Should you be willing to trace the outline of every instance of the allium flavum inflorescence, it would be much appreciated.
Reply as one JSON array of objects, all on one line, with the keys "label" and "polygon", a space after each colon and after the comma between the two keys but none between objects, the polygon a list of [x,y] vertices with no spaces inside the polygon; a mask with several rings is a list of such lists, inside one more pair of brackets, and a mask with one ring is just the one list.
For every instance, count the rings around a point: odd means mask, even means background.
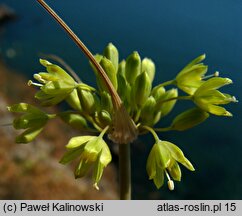
[{"label": "allium flavum inflorescence", "polygon": [[[182,176],[179,164],[183,164],[188,170],[194,171],[194,167],[184,155],[182,151],[177,145],[159,138],[156,132],[163,132],[172,130],[181,131],[191,128],[205,121],[211,114],[219,116],[233,116],[222,105],[237,101],[234,96],[220,92],[218,89],[233,82],[229,79],[220,77],[217,71],[212,75],[206,76],[208,67],[201,62],[205,59],[205,55],[199,56],[182,69],[174,79],[160,84],[156,86],[152,86],[156,70],[154,62],[148,58],[141,59],[139,53],[135,51],[124,60],[120,61],[118,49],[111,42],[104,50],[103,54],[95,54],[96,61],[101,65],[112,84],[114,91],[117,91],[122,103],[120,107],[114,106],[114,97],[104,81],[92,63],[90,63],[96,76],[97,88],[76,80],[65,70],[59,66],[43,59],[39,61],[45,68],[46,72],[41,72],[34,75],[35,82],[29,81],[28,85],[34,85],[39,89],[35,95],[41,106],[53,106],[65,101],[70,107],[62,112],[48,114],[33,106],[25,103],[16,104],[8,107],[9,111],[24,114],[14,120],[13,127],[26,130],[16,138],[16,143],[28,143],[33,141],[50,119],[59,118],[82,134],[89,131],[96,132],[97,136],[87,134],[71,138],[66,147],[67,151],[60,161],[63,165],[74,160],[78,160],[74,174],[76,178],[84,177],[93,166],[93,185],[97,188],[104,169],[112,160],[111,154],[105,135],[113,141],[123,146],[130,140],[126,132],[132,129],[126,126],[125,122],[130,121],[130,127],[134,126],[134,136],[144,134],[150,132],[154,137],[155,142],[147,158],[147,172],[149,177],[159,189],[167,177],[169,190],[174,190],[174,181],[180,181]],[[168,127],[156,129],[155,125],[172,111],[178,100],[191,100],[194,107],[184,111],[177,115]],[[122,144],[117,140],[123,140]],[[116,130],[116,135],[112,132]]]}]

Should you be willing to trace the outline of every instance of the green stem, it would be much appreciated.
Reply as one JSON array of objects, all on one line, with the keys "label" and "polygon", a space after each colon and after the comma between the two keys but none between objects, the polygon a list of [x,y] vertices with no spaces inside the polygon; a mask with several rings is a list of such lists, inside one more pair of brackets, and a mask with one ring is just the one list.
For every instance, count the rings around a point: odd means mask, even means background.
[{"label": "green stem", "polygon": [[137,122],[138,122],[141,112],[141,107],[140,110],[139,108],[137,112],[136,112],[134,121]]},{"label": "green stem", "polygon": [[167,127],[165,128],[154,128],[154,131],[161,132],[165,132],[173,130],[171,127]]},{"label": "green stem", "polygon": [[119,147],[119,177],[120,195],[120,200],[130,200],[131,198],[131,168],[130,149],[130,144],[120,144]]},{"label": "green stem", "polygon": [[152,133],[153,136],[156,142],[159,142],[160,139],[159,138],[155,131],[150,127],[148,126],[143,126],[141,127],[147,130]]},{"label": "green stem", "polygon": [[189,95],[190,96],[181,96],[169,98],[165,100],[159,102],[162,104],[166,102],[168,102],[174,100],[189,100],[193,97]]},{"label": "green stem", "polygon": [[168,81],[167,81],[158,85],[157,87],[162,87],[170,85],[174,85],[175,84],[175,80],[170,80]]}]

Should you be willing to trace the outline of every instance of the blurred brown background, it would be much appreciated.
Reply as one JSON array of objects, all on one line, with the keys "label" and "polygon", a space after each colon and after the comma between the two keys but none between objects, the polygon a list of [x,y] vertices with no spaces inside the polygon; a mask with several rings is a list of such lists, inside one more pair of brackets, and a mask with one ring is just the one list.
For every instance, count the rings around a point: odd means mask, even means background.
[{"label": "blurred brown background", "polygon": [[[14,140],[18,132],[13,129],[11,125],[6,125],[13,121],[14,116],[6,110],[7,105],[23,101],[28,103],[35,104],[36,102],[33,97],[35,92],[34,88],[28,87],[26,79],[8,67],[0,56],[0,126],[0,142],[0,199],[116,199],[117,195],[116,172],[112,164],[105,170],[103,178],[100,184],[100,191],[95,190],[92,186],[91,175],[80,180],[75,180],[72,169],[72,165],[64,166],[58,163],[65,150],[64,146],[66,145],[70,137],[75,135],[75,131],[71,130],[62,123],[56,120],[49,123],[47,127],[34,143],[26,144],[15,144]],[[4,33],[6,25],[15,20],[15,12],[5,5],[0,5],[0,33]],[[14,51],[9,48],[8,52],[9,56],[14,55]]]}]

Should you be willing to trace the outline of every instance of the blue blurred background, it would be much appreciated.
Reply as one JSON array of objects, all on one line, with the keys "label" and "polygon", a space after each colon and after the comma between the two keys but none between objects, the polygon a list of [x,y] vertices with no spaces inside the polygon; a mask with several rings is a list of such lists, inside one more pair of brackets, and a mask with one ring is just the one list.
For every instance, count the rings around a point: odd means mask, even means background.
[{"label": "blue blurred background", "polygon": [[[119,1],[107,0],[103,1],[71,0],[67,1],[61,0],[49,0],[48,2],[70,26],[90,49],[94,53],[102,51],[108,42],[114,43],[120,51],[120,57],[125,58],[134,50],[138,51],[142,57],[150,57],[156,64],[157,72],[154,84],[171,79],[191,60],[201,54],[206,53],[207,57],[205,63],[209,65],[210,74],[218,70],[221,76],[231,78],[235,83],[223,90],[235,95],[238,99],[242,98],[242,94],[240,90],[242,79],[242,1],[236,0],[208,0],[198,1],[188,0],[184,1],[176,0],[171,1],[157,0],[147,1],[143,0],[135,1],[125,0]],[[235,116],[231,118],[219,117],[212,116],[204,123],[186,132],[169,132],[160,134],[161,139],[168,140],[176,144],[183,149],[185,153],[195,166],[196,171],[191,173],[183,168],[182,182],[176,184],[176,191],[170,192],[165,185],[158,191],[148,179],[145,169],[146,158],[153,143],[152,137],[148,135],[140,138],[133,146],[132,150],[133,186],[133,199],[242,199],[242,155],[241,119],[242,115],[241,103],[226,106]],[[13,68],[19,71],[30,79],[32,74],[41,70],[38,60],[40,53],[52,53],[61,57],[74,68],[83,81],[93,85],[96,79],[88,66],[88,61],[63,31],[43,9],[33,0],[18,1],[14,0],[5,0],[0,3],[6,3],[15,10],[18,16],[17,21],[6,26],[5,34],[1,34],[1,42],[0,51],[6,62]],[[187,102],[175,108],[173,116],[186,107],[193,107],[192,103]],[[159,125],[167,125],[172,118],[172,116]],[[14,50],[16,55],[9,57],[9,49]]]}]

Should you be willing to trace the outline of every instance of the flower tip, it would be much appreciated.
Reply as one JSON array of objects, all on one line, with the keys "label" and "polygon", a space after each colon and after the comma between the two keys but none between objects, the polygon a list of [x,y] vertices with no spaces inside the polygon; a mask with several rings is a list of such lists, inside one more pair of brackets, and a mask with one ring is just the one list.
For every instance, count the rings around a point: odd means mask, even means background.
[{"label": "flower tip", "polygon": [[227,78],[225,78],[226,84],[232,84],[233,82],[231,79]]},{"label": "flower tip", "polygon": [[93,186],[96,190],[99,190],[99,188],[96,182]]},{"label": "flower tip", "polygon": [[168,184],[169,191],[170,189],[171,191],[174,190],[174,181],[173,180],[169,180],[167,184]]},{"label": "flower tip", "polygon": [[36,83],[31,80],[29,80],[27,84],[28,86],[32,86],[32,85],[40,87],[44,86],[43,85],[39,83]]},{"label": "flower tip", "polygon": [[33,81],[31,80],[29,80],[27,84],[29,86],[33,85]]},{"label": "flower tip", "polygon": [[44,59],[39,58],[41,59],[39,59],[40,64],[44,66],[44,67],[48,67],[46,66],[50,65],[52,64],[48,61]]},{"label": "flower tip", "polygon": [[237,97],[233,96],[232,97],[231,101],[234,102],[240,102],[235,98]]},{"label": "flower tip", "polygon": [[214,74],[214,77],[218,77],[219,76],[219,72],[217,70]]},{"label": "flower tip", "polygon": [[224,116],[231,117],[233,116],[233,114],[227,111],[226,111],[224,115]]}]

